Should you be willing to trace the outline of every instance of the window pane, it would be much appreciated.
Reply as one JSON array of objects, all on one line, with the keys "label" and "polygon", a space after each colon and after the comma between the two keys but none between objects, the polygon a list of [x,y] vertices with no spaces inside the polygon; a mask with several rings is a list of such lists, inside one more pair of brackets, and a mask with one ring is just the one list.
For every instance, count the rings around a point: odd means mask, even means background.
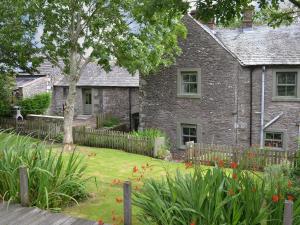
[{"label": "window pane", "polygon": [[286,96],[286,87],[284,86],[278,86],[277,88],[278,96]]},{"label": "window pane", "polygon": [[286,96],[296,96],[296,87],[294,86],[287,86],[286,89]]},{"label": "window pane", "polygon": [[190,138],[187,136],[183,136],[183,143],[181,144],[185,145],[187,141],[188,143],[190,141]]},{"label": "window pane", "polygon": [[197,141],[197,129],[196,125],[183,124],[182,127],[182,144],[184,145],[186,142],[193,141],[196,143]]},{"label": "window pane", "polygon": [[196,128],[190,128],[190,136],[196,136],[197,134]]},{"label": "window pane", "polygon": [[286,74],[287,78],[286,77],[287,84],[296,84],[296,74],[294,73],[290,73]]},{"label": "window pane", "polygon": [[273,139],[273,133],[266,133],[265,138],[268,139]]},{"label": "window pane", "polygon": [[197,143],[197,138],[195,137],[190,137],[190,141],[194,141],[194,143]]},{"label": "window pane", "polygon": [[190,128],[184,127],[183,128],[183,135],[189,135],[189,132]]},{"label": "window pane", "polygon": [[182,75],[183,82],[189,82],[190,76],[188,75]]},{"label": "window pane", "polygon": [[281,142],[282,138],[282,134],[280,133],[274,133],[274,140],[280,140]]},{"label": "window pane", "polygon": [[195,74],[189,76],[189,81],[191,82],[195,82],[196,84],[197,80],[197,75]]},{"label": "window pane", "polygon": [[285,74],[281,72],[277,72],[277,83],[280,84],[286,84],[286,78]]},{"label": "window pane", "polygon": [[189,93],[197,93],[197,83],[193,84],[189,84]]},{"label": "window pane", "polygon": [[183,92],[186,93],[190,93],[189,88],[189,84],[188,83],[184,83],[183,86]]}]

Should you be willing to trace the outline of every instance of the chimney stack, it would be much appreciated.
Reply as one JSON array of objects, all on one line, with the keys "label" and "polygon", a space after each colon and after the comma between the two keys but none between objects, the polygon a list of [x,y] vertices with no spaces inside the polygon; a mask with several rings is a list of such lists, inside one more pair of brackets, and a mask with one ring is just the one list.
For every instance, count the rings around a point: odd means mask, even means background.
[{"label": "chimney stack", "polygon": [[211,19],[207,22],[202,21],[196,18],[196,10],[192,10],[190,13],[190,15],[196,19],[201,23],[205,25],[212,30],[214,30],[216,27],[215,19],[213,18]]},{"label": "chimney stack", "polygon": [[254,6],[250,6],[248,7],[244,10],[243,15],[242,27],[243,29],[252,28],[253,26],[253,20],[254,10]]}]

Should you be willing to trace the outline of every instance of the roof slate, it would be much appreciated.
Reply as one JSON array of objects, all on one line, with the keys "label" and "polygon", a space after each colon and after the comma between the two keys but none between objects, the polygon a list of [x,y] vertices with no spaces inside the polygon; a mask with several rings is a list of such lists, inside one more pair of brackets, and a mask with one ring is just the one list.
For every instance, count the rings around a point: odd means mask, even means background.
[{"label": "roof slate", "polygon": [[248,66],[255,65],[300,65],[300,23],[284,26],[274,29],[267,26],[262,26],[254,27],[250,30],[232,29],[218,29],[214,31],[214,35],[233,53],[237,56],[242,65]]},{"label": "roof slate", "polygon": [[[82,73],[79,81],[76,86],[95,86],[118,87],[138,87],[139,85],[139,76],[138,74],[132,75],[125,69],[117,66],[113,66],[111,71],[107,74],[101,67],[94,63],[89,63],[85,69]],[[54,86],[68,86],[68,82],[66,78],[64,77],[54,84]]]}]

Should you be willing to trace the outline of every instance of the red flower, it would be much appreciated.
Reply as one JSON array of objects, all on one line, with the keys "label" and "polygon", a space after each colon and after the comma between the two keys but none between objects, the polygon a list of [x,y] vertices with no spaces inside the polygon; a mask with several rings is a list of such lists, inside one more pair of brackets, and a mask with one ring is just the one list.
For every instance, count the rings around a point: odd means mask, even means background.
[{"label": "red flower", "polygon": [[293,201],[294,200],[294,196],[292,195],[287,195],[287,197],[289,201]]},{"label": "red flower", "polygon": [[231,168],[234,169],[235,169],[239,166],[238,165],[236,162],[232,162],[231,164]]},{"label": "red flower", "polygon": [[228,192],[229,195],[232,196],[234,195],[234,193],[233,189],[229,189]]},{"label": "red flower", "polygon": [[274,195],[272,196],[272,200],[275,204],[276,203],[279,201],[279,195]]},{"label": "red flower", "polygon": [[193,163],[191,162],[186,162],[185,165],[185,169],[188,169],[192,167],[193,165]]},{"label": "red flower", "polygon": [[98,221],[98,225],[104,225],[104,223],[100,218]]},{"label": "red flower", "polygon": [[223,160],[219,160],[218,163],[219,168],[220,167],[224,167],[224,161]]},{"label": "red flower", "polygon": [[117,197],[116,200],[117,203],[122,203],[123,201],[124,200],[120,197]]},{"label": "red flower", "polygon": [[238,179],[238,177],[236,173],[233,173],[232,176],[233,179],[236,180]]},{"label": "red flower", "polygon": [[133,171],[133,173],[137,173],[138,171],[138,167],[136,166],[134,166]]},{"label": "red flower", "polygon": [[196,225],[196,222],[194,221],[189,224],[191,225]]}]

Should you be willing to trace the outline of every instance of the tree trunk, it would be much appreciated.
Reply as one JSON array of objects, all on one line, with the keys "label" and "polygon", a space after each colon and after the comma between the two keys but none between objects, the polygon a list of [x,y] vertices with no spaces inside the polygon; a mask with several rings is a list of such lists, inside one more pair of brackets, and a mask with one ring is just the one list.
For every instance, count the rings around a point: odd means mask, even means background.
[{"label": "tree trunk", "polygon": [[76,96],[76,86],[79,79],[80,75],[77,69],[76,60],[76,51],[75,51],[71,53],[70,62],[70,72],[67,76],[69,84],[69,90],[67,98],[66,103],[64,114],[64,150],[72,150],[73,146],[73,137],[72,130],[73,124],[74,112]]}]

